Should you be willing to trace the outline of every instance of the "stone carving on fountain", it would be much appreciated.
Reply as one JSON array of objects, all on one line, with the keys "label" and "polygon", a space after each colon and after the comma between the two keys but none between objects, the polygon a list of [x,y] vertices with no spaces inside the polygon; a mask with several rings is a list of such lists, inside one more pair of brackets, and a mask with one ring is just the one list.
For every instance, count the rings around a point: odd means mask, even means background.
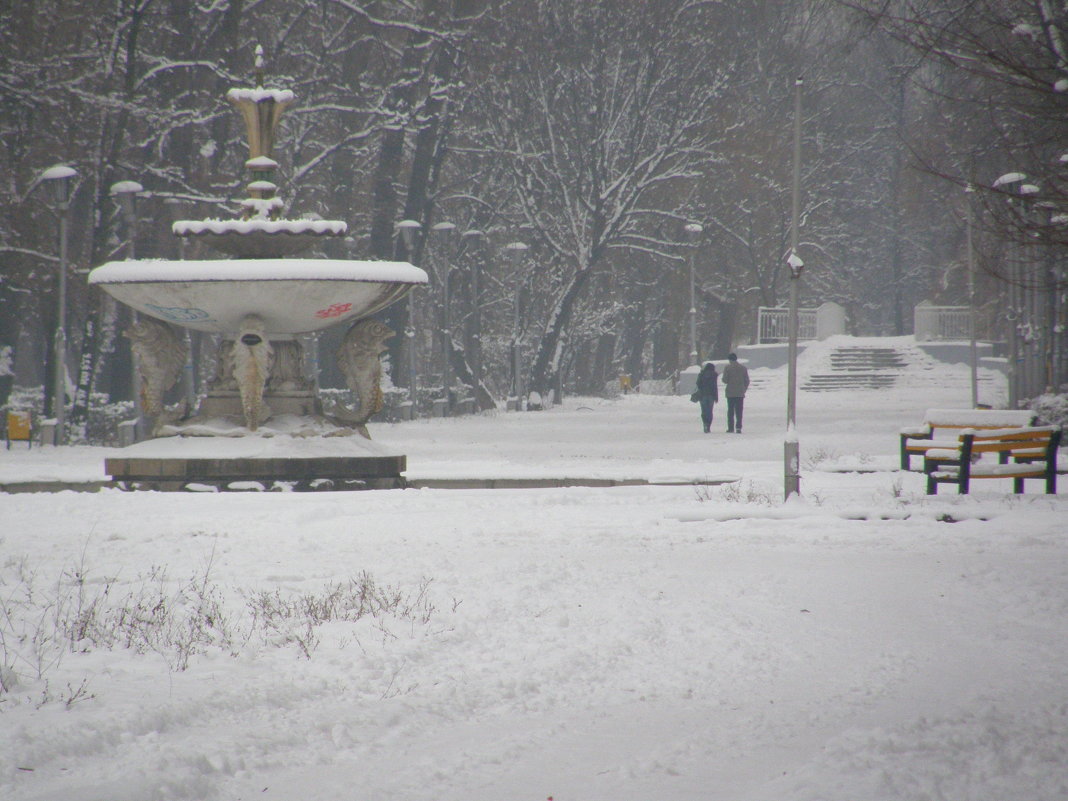
[{"label": "stone carving on fountain", "polygon": [[[368,317],[427,281],[425,272],[407,263],[293,257],[327,238],[345,235],[347,224],[336,220],[286,219],[274,178],[279,165],[273,157],[275,131],[284,110],[296,100],[291,91],[264,87],[263,48],[256,48],[255,87],[232,89],[226,95],[245,121],[249,145],[247,197],[241,201],[238,219],[183,220],[173,223],[172,233],[222,251],[232,258],[219,260],[109,262],[90,273],[90,280],[144,316],[128,334],[138,357],[145,414],[153,417],[153,436],[240,436],[253,432],[271,434],[270,425],[289,434],[339,436],[357,433],[367,436],[365,422],[382,408],[379,355],[392,331]],[[175,326],[222,335],[214,375],[194,416],[181,418],[163,413],[162,395],[177,380],[185,363],[184,346]],[[301,336],[344,323],[352,325],[337,353],[340,367],[359,403],[355,409],[336,408],[324,414],[313,380],[307,374]]]},{"label": "stone carving on fountain", "polygon": [[[135,322],[123,334],[130,340],[139,374],[139,392],[143,413],[150,418],[157,419],[164,413],[163,401],[165,393],[176,385],[182,376],[187,359],[188,350],[185,341],[178,336],[172,325],[145,316]],[[185,411],[184,406],[176,416],[181,416]]]},{"label": "stone carving on fountain", "polygon": [[381,372],[380,354],[387,349],[386,341],[396,333],[380,321],[369,319],[355,323],[346,333],[336,355],[338,365],[359,405],[351,421],[362,428],[369,419],[383,408],[383,397],[380,386]]},{"label": "stone carving on fountain", "polygon": [[270,411],[263,401],[264,393],[270,373],[271,363],[274,352],[266,333],[262,319],[256,315],[249,315],[243,320],[238,336],[232,344],[229,355],[231,370],[239,392],[244,419],[249,430],[256,431],[260,423],[269,417]]}]

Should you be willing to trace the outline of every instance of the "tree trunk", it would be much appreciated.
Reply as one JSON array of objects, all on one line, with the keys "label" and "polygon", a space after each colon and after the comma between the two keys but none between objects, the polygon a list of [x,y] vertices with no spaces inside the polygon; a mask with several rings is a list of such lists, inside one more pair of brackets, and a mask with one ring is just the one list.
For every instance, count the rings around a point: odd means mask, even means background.
[{"label": "tree trunk", "polygon": [[558,384],[561,365],[563,340],[575,306],[592,273],[590,267],[586,266],[575,273],[566,289],[557,302],[544,332],[541,337],[531,373],[531,388],[544,396]]},{"label": "tree trunk", "polygon": [[474,375],[462,349],[456,346],[455,342],[451,337],[446,340],[449,353],[450,363],[455,376],[464,384],[471,387],[475,397],[476,404],[480,411],[492,410],[497,408],[496,403],[487,387],[479,380]]}]

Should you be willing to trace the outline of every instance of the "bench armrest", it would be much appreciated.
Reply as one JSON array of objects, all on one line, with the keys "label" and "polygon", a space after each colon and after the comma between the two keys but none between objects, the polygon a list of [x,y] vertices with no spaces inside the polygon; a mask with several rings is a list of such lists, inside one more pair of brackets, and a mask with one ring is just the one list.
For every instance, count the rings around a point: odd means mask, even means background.
[{"label": "bench armrest", "polygon": [[932,430],[930,426],[926,425],[921,426],[905,427],[900,429],[900,435],[904,438],[930,438],[932,434]]}]

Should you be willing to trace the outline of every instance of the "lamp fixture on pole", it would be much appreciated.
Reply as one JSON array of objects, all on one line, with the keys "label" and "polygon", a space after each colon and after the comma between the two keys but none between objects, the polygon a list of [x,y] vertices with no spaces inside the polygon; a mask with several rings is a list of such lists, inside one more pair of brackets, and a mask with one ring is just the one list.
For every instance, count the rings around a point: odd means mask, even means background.
[{"label": "lamp fixture on pole", "polygon": [[54,363],[52,415],[56,422],[54,445],[66,445],[66,325],[68,253],[68,218],[73,188],[72,183],[78,172],[69,166],[60,164],[47,169],[41,175],[38,181],[47,182],[59,220],[59,261],[58,272],[57,317],[54,345]]}]

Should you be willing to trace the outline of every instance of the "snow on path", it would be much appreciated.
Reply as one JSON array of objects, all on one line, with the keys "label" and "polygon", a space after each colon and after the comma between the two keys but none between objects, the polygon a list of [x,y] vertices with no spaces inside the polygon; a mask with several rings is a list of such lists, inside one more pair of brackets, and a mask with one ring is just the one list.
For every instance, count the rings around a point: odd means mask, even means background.
[{"label": "snow on path", "polygon": [[[670,475],[736,470],[741,480],[728,486],[545,490],[413,490],[358,493],[197,495],[117,492],[0,495],[0,595],[10,607],[32,580],[38,598],[91,597],[105,587],[116,600],[161,577],[168,592],[207,575],[237,627],[251,593],[312,594],[362,574],[432,603],[426,621],[389,615],[241,639],[196,656],[180,671],[172,651],[39,649],[43,659],[7,638],[0,647],[19,684],[0,698],[0,799],[106,801],[250,799],[571,800],[853,801],[860,799],[1049,800],[1068,798],[1068,644],[1063,634],[1068,605],[1065,495],[1010,497],[999,481],[972,496],[924,497],[921,476],[896,472],[896,431],[931,406],[953,407],[957,386],[916,399],[913,390],[808,398],[802,409],[803,498],[781,503],[781,408],[771,393],[751,399],[744,436],[701,435],[695,407],[683,398],[580,399],[551,412],[377,426],[374,433],[409,454],[410,475]],[[94,467],[79,449],[59,449],[34,468],[84,475]],[[0,457],[0,470],[30,475],[26,454]],[[826,473],[836,461],[883,468],[873,473]],[[22,617],[22,631],[40,631],[39,618]],[[85,680],[87,696],[63,703]]]}]

